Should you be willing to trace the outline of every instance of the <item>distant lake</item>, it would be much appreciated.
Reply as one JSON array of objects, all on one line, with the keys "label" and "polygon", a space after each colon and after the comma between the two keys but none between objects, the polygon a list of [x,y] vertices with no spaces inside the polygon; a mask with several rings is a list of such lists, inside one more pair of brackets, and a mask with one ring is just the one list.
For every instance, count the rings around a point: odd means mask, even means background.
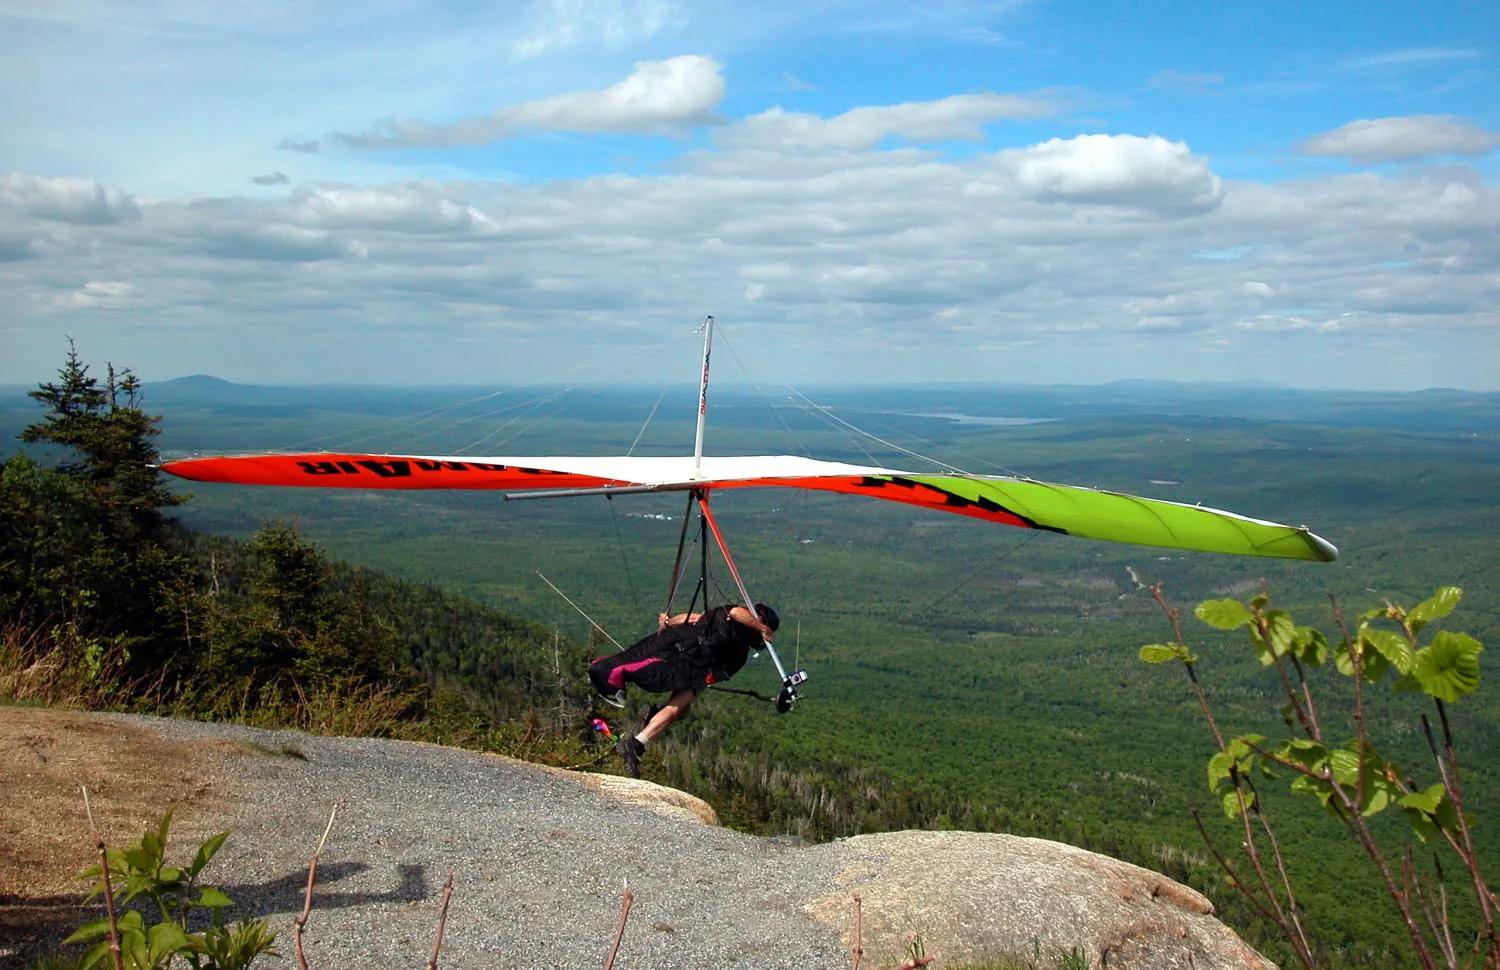
[{"label": "distant lake", "polygon": [[1060,419],[1050,418],[1000,417],[972,415],[960,412],[940,411],[942,412],[898,412],[907,416],[934,418],[947,420],[957,424],[999,426],[1016,426],[1052,422]]}]

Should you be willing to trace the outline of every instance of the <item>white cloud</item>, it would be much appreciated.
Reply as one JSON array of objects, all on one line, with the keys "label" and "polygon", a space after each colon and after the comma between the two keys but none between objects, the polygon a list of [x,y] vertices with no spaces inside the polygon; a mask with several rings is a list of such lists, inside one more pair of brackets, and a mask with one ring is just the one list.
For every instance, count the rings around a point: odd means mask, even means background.
[{"label": "white cloud", "polygon": [[512,43],[510,51],[514,60],[527,60],[566,49],[592,44],[610,48],[618,48],[653,37],[684,16],[678,4],[667,0],[533,0],[529,7],[524,36]]},{"label": "white cloud", "polygon": [[135,285],[127,282],[111,281],[90,281],[79,289],[63,293],[50,294],[45,301],[45,305],[51,310],[77,310],[103,308],[111,308],[123,306],[136,289]]},{"label": "white cloud", "polygon": [[531,5],[532,23],[527,34],[511,46],[512,58],[525,60],[594,41],[607,46],[621,46],[628,40],[649,38],[664,26],[672,10],[672,4],[647,1],[637,3],[621,0],[536,0]]},{"label": "white cloud", "polygon": [[1221,85],[1225,79],[1218,73],[1187,73],[1168,69],[1159,72],[1146,83],[1149,88],[1187,94],[1201,94]]},{"label": "white cloud", "polygon": [[696,55],[684,55],[661,61],[638,63],[630,75],[610,87],[595,91],[582,91],[530,101],[498,110],[487,116],[441,125],[429,125],[417,122],[387,122],[372,134],[336,136],[344,143],[361,148],[473,145],[486,144],[526,132],[549,131],[588,132],[664,132],[719,122],[714,110],[724,96],[724,81],[719,63],[710,58]]},{"label": "white cloud", "polygon": [[0,174],[0,207],[12,208],[35,218],[81,225],[106,224],[136,218],[139,214],[134,198],[120,190],[105,186],[94,180],[65,177],[46,177],[17,173]]},{"label": "white cloud", "polygon": [[750,117],[717,133],[714,141],[723,148],[774,151],[855,151],[871,149],[892,136],[918,142],[985,139],[983,124],[1007,118],[1036,118],[1054,113],[1056,108],[1046,101],[1010,95],[988,93],[950,96],[941,100],[857,108],[828,119],[809,114],[787,112],[778,107]]},{"label": "white cloud", "polygon": [[1194,155],[1186,144],[1154,136],[1094,134],[1067,139],[1053,139],[1030,148],[1001,152],[1000,161],[1021,187],[1037,198],[1061,201],[1132,205],[1168,210],[1205,211],[1218,205],[1223,195],[1223,184],[1202,158]]},{"label": "white cloud", "polygon": [[[783,376],[794,384],[831,368],[869,380],[917,374],[1043,379],[1067,361],[1122,361],[1129,342],[1151,333],[1157,360],[1189,360],[1213,341],[1225,341],[1228,373],[1248,375],[1291,354],[1316,358],[1320,347],[1272,342],[1440,335],[1444,344],[1493,338],[1500,327],[1500,191],[1458,168],[1395,176],[1367,173],[1283,183],[1220,182],[1186,146],[1126,136],[1093,135],[947,160],[911,151],[860,153],[835,166],[816,158],[741,152],[733,172],[697,162],[673,174],[612,175],[534,183],[406,182],[370,187],[306,184],[285,198],[195,197],[138,200],[139,219],[74,225],[0,208],[0,238],[25,240],[27,259],[0,263],[0,313],[39,347],[58,327],[46,310],[111,309],[68,320],[79,340],[136,332],[147,356],[101,350],[133,364],[181,358],[183,368],[250,380],[326,380],[331,354],[362,354],[349,380],[500,380],[547,368],[548,348],[610,349],[616,356],[660,339],[661,328],[711,311],[733,326],[738,346],[799,346]],[[129,294],[110,294],[84,281],[131,281]],[[246,339],[277,350],[275,360],[244,348]]]},{"label": "white cloud", "polygon": [[1308,139],[1298,149],[1305,155],[1341,157],[1365,162],[1404,161],[1445,154],[1480,155],[1488,153],[1500,145],[1500,135],[1449,116],[1416,115],[1408,116],[1358,120]]},{"label": "white cloud", "polygon": [[1483,57],[1483,51],[1475,48],[1434,48],[1405,48],[1362,55],[1345,59],[1337,65],[1338,69],[1346,71],[1362,71],[1417,67]]},{"label": "white cloud", "polygon": [[385,230],[410,233],[481,233],[494,231],[497,225],[485,214],[462,199],[457,192],[459,186],[445,187],[431,184],[409,183],[401,185],[368,188],[313,186],[295,192],[290,201],[292,219],[308,228],[352,230]]}]

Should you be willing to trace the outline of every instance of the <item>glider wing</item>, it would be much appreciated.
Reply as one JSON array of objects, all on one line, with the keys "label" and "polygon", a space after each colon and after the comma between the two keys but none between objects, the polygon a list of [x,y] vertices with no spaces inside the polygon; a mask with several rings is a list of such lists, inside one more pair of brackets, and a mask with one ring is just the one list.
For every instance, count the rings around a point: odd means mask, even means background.
[{"label": "glider wing", "polygon": [[699,467],[688,457],[510,457],[478,458],[319,453],[196,458],[166,463],[162,470],[192,481],[312,487],[410,489],[566,490],[621,487],[673,490],[755,487],[789,487],[881,498],[1010,525],[1099,540],[1241,555],[1321,561],[1335,560],[1337,548],[1304,527],[1286,526],[1209,508],[1092,489],[1008,477],[913,473],[791,456],[704,457]]}]

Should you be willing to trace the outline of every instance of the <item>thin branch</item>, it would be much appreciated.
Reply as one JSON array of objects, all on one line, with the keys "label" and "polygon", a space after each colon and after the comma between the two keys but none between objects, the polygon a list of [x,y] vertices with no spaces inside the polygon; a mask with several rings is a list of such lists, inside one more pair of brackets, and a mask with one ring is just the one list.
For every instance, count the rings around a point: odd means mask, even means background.
[{"label": "thin branch", "polygon": [[1257,610],[1255,617],[1256,627],[1265,648],[1270,656],[1283,688],[1283,693],[1288,699],[1298,722],[1304,731],[1311,739],[1321,742],[1320,732],[1318,726],[1305,709],[1286,671],[1284,655],[1278,655],[1273,644],[1268,622],[1263,614]]},{"label": "thin branch", "polygon": [[1448,967],[1456,967],[1458,962],[1446,921],[1446,905],[1442,909],[1441,915],[1435,911],[1430,897],[1416,871],[1411,843],[1407,842],[1401,863],[1403,879],[1407,891],[1415,897],[1423,917]]},{"label": "thin branch", "polygon": [[444,932],[449,905],[453,890],[453,874],[450,870],[443,889],[441,908],[436,937],[429,961],[427,965],[427,970],[436,970],[438,963],[438,958]]},{"label": "thin branch", "polygon": [[[1242,880],[1210,838],[1198,812],[1193,810],[1194,820],[1205,842],[1232,883],[1265,917],[1273,922],[1287,935],[1305,966],[1314,967],[1313,956],[1295,909],[1295,899],[1291,892],[1289,877],[1268,820],[1256,809],[1256,816],[1272,842],[1273,853],[1282,883],[1286,888],[1291,915],[1283,908],[1280,896],[1273,888],[1263,865],[1250,818],[1251,808],[1257,801],[1252,784],[1231,767],[1231,776],[1239,806],[1244,838],[1242,846],[1252,866],[1264,897],[1259,896]],[[1192,663],[1184,658],[1183,666],[1220,752],[1227,754],[1227,746]],[[1150,592],[1172,626],[1176,643],[1186,655],[1191,656],[1182,631],[1180,610],[1167,604],[1160,585],[1152,585]],[[1245,787],[1251,790],[1251,799],[1247,801]]]},{"label": "thin branch", "polygon": [[1262,812],[1257,811],[1257,817],[1271,845],[1276,868],[1287,896],[1287,910],[1291,922],[1296,932],[1292,942],[1309,967],[1313,965],[1314,961],[1312,946],[1301,923],[1300,911],[1285,863],[1279,845],[1269,821]]},{"label": "thin branch", "polygon": [[[1240,809],[1239,815],[1244,833],[1243,847],[1267,900],[1275,911],[1275,920],[1291,940],[1304,964],[1309,967],[1315,966],[1310,950],[1300,946],[1300,925],[1294,918],[1288,916],[1279,896],[1273,888],[1264,866],[1251,822],[1252,811],[1269,832],[1269,823],[1261,813],[1258,807],[1259,800],[1252,783],[1231,766],[1231,777]],[[1277,849],[1276,856],[1284,883],[1287,877]],[[1251,798],[1247,801],[1245,794],[1246,787],[1251,791]]]},{"label": "thin branch", "polygon": [[853,898],[856,912],[856,920],[854,944],[852,950],[852,970],[859,970],[863,954],[862,939],[862,897],[856,894]]},{"label": "thin branch", "polygon": [[[1496,908],[1500,904],[1482,876],[1464,809],[1459,766],[1456,748],[1445,706],[1441,699],[1433,697],[1442,724],[1445,758],[1435,755],[1443,781],[1454,804],[1459,838],[1463,846],[1459,853],[1470,875],[1484,924],[1485,934],[1490,946],[1490,962],[1500,966],[1500,938],[1496,931]],[[1424,714],[1421,720],[1430,745],[1433,745],[1430,724]]]},{"label": "thin branch", "polygon": [[611,948],[604,966],[604,970],[612,970],[623,937],[633,900],[633,895],[626,879],[623,892],[621,913]]},{"label": "thin branch", "polygon": [[1363,649],[1358,639],[1352,636],[1348,628],[1341,608],[1333,595],[1329,594],[1334,619],[1343,636],[1353,668],[1354,709],[1353,716],[1358,746],[1358,767],[1357,780],[1359,795],[1362,800],[1368,788],[1368,753],[1370,748],[1364,714],[1364,680]]},{"label": "thin branch", "polygon": [[309,970],[309,966],[304,954],[302,937],[305,925],[310,915],[312,900],[312,894],[321,853],[330,834],[341,801],[335,801],[332,807],[327,825],[314,853],[310,859],[304,897],[304,906],[302,912],[294,921],[294,939],[296,956],[301,970]]},{"label": "thin branch", "polygon": [[1206,828],[1198,809],[1194,807],[1189,810],[1205,843],[1232,885],[1268,920],[1276,924],[1285,931],[1285,927],[1274,911],[1270,908],[1245,884],[1224,853],[1213,841]]},{"label": "thin branch", "polygon": [[96,824],[92,813],[86,786],[80,786],[90,827],[100,858],[101,873],[104,886],[104,897],[109,927],[109,948],[115,970],[123,970],[123,959],[118,927],[117,915],[114,904],[106,845],[102,834]]},{"label": "thin branch", "polygon": [[[1210,727],[1220,751],[1225,751],[1226,745],[1206,699],[1206,695],[1197,677],[1192,663],[1183,660],[1184,667],[1197,697],[1201,709]],[[1180,610],[1167,604],[1160,584],[1149,587],[1151,594],[1169,621],[1174,631],[1175,643],[1186,652],[1187,647],[1182,630]]]}]

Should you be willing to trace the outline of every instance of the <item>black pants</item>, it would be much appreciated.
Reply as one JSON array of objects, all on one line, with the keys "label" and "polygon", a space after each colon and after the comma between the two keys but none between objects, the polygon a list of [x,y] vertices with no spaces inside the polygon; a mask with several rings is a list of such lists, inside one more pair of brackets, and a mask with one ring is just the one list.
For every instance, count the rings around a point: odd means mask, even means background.
[{"label": "black pants", "polygon": [[672,693],[688,689],[702,689],[711,666],[702,655],[707,653],[695,632],[678,627],[668,627],[646,637],[620,652],[596,659],[589,667],[589,675],[593,685],[600,693],[611,694],[631,683],[650,693]]}]

